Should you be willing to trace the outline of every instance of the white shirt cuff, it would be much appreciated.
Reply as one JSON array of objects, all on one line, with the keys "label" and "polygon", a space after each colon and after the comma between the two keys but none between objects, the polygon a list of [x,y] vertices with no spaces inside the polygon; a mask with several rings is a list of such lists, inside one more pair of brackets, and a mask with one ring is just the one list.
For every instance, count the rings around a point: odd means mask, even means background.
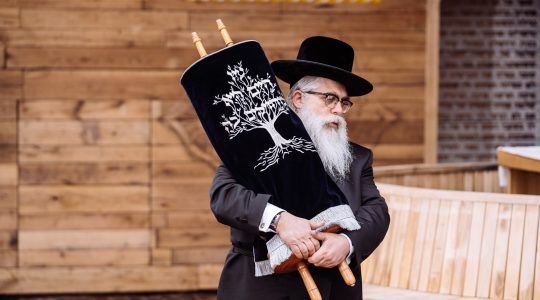
[{"label": "white shirt cuff", "polygon": [[346,234],[342,233],[339,234],[345,237],[346,237],[349,243],[349,253],[346,259],[347,264],[350,264],[351,259],[350,258],[353,253],[354,249],[354,248],[350,239]]},{"label": "white shirt cuff", "polygon": [[277,213],[278,214],[280,212],[284,211],[284,210],[270,203],[267,203],[259,226],[259,230],[263,232],[275,232],[275,231],[269,228],[273,219]]}]

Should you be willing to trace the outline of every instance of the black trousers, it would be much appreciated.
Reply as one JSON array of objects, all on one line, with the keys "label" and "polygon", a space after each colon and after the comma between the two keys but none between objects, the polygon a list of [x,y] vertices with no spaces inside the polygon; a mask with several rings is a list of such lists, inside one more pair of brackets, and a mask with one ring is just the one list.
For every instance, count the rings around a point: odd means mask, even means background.
[{"label": "black trousers", "polygon": [[[226,259],[224,268],[220,279],[217,297],[218,300],[309,300],[309,296],[298,272],[294,272],[286,274],[276,274],[260,277],[254,277],[254,264],[253,257],[244,251],[234,247],[229,252]],[[356,278],[356,286],[350,287],[345,284],[339,272],[337,267],[329,269],[323,268],[317,268],[311,265],[309,268],[312,275],[324,300],[362,300],[362,286],[359,266],[356,262],[352,262],[351,268]]]}]

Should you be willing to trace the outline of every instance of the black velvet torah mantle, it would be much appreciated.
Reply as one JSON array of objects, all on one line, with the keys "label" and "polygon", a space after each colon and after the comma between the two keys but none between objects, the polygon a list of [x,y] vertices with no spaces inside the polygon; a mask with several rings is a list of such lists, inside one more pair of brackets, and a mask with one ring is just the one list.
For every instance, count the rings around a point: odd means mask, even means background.
[{"label": "black velvet torah mantle", "polygon": [[[272,195],[270,202],[296,216],[326,222],[325,228],[332,223],[349,230],[359,229],[358,223],[355,219],[345,197],[334,182],[326,173],[314,146],[301,121],[285,102],[269,63],[259,43],[255,41],[244,41],[210,54],[198,60],[185,71],[181,79],[181,83],[185,89],[208,137],[219,157],[240,184],[255,192]],[[272,274],[275,266],[286,259],[292,252],[281,241],[278,236],[272,233],[261,233],[259,240],[254,242],[254,250],[256,266],[256,276]],[[268,251],[272,262],[268,261]]]}]

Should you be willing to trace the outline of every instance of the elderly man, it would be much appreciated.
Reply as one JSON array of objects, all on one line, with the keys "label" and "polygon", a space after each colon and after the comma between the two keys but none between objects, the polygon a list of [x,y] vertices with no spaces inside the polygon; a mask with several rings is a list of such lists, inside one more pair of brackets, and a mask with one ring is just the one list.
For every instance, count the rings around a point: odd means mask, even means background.
[{"label": "elderly man", "polygon": [[[271,195],[257,194],[237,183],[225,166],[218,167],[211,190],[211,208],[217,219],[231,228],[231,241],[233,245],[227,256],[218,289],[218,299],[240,300],[245,299],[310,299],[297,272],[259,277],[254,277],[254,265],[252,250],[253,241],[258,232],[275,231],[297,257],[306,259],[310,264],[310,270],[324,299],[362,299],[362,288],[359,264],[371,254],[384,238],[389,225],[389,218],[387,205],[374,184],[372,170],[372,152],[368,149],[348,141],[346,123],[342,115],[351,109],[353,104],[348,96],[360,96],[368,93],[373,89],[369,82],[351,72],[355,52],[351,46],[341,41],[326,37],[310,37],[303,42],[296,60],[282,60],[273,62],[272,67],[277,77],[292,85],[286,100],[290,107],[301,119],[315,146],[326,171],[337,184],[346,197],[361,227],[359,230],[339,234],[331,233],[316,233],[312,230],[322,225],[293,215],[269,203]],[[353,287],[346,286],[336,267],[344,259],[348,260],[358,283]],[[290,184],[295,184],[293,177]]]}]

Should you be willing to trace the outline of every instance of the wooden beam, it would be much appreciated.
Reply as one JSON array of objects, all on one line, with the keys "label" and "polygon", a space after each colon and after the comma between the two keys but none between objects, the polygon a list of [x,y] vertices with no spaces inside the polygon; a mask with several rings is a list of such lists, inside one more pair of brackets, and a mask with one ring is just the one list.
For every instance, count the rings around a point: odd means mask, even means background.
[{"label": "wooden beam", "polygon": [[438,133],[438,97],[439,75],[439,44],[440,10],[440,0],[427,0],[426,20],[426,48],[425,71],[425,95],[424,143],[425,147],[424,154],[424,163],[437,163]]}]

